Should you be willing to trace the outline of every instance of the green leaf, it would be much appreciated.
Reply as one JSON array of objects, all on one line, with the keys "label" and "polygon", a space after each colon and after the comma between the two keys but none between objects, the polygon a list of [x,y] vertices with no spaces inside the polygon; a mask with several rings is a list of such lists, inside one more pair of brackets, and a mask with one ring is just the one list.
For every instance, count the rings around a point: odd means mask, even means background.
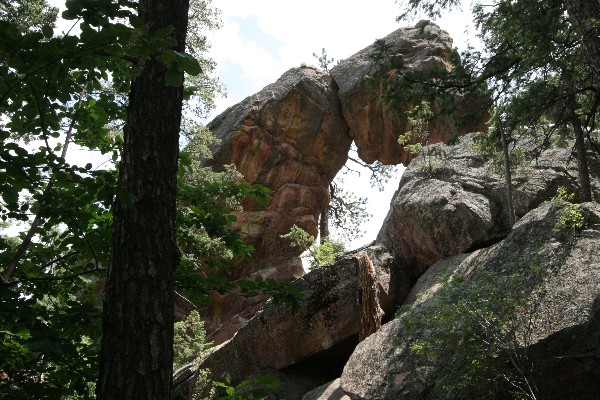
[{"label": "green leaf", "polygon": [[166,71],[165,78],[165,85],[168,86],[175,86],[173,87],[181,86],[183,83],[183,73],[179,72],[176,68],[171,68]]},{"label": "green leaf", "polygon": [[9,205],[14,205],[18,203],[19,194],[19,190],[12,186],[8,186],[10,187],[5,187],[3,192],[2,195],[3,200]]},{"label": "green leaf", "polygon": [[52,38],[53,36],[53,27],[50,25],[44,25],[42,28],[42,32],[45,38]]}]

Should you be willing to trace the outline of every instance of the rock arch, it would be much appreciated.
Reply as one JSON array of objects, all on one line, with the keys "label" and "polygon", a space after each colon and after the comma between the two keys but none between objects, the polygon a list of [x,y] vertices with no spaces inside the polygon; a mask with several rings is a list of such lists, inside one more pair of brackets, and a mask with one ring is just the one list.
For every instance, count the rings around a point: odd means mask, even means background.
[{"label": "rock arch", "polygon": [[[369,46],[335,66],[330,73],[311,67],[292,68],[283,74],[277,81],[220,114],[208,126],[221,141],[214,150],[212,165],[216,167],[233,163],[248,182],[259,183],[273,190],[272,200],[266,207],[247,201],[243,212],[239,212],[236,228],[240,228],[246,241],[255,248],[254,262],[237,268],[232,277],[239,278],[255,274],[282,280],[290,280],[304,273],[297,251],[281,238],[295,223],[316,237],[319,215],[329,203],[328,186],[347,159],[351,143],[355,141],[360,159],[370,164],[377,160],[385,164],[408,164],[413,156],[398,146],[397,137],[407,129],[390,117],[379,101],[379,94],[367,87],[364,77],[375,73],[377,67],[369,57],[373,49]],[[417,71],[443,67],[450,68],[448,57],[452,49],[452,38],[435,24],[423,21],[414,27],[398,29],[385,38],[394,53],[402,56],[406,66]],[[205,310],[209,329],[216,332],[212,338],[218,343],[229,338],[241,324],[261,307],[261,300],[245,301],[214,295],[213,306]],[[439,119],[430,142],[445,141],[458,134],[447,119]]]}]

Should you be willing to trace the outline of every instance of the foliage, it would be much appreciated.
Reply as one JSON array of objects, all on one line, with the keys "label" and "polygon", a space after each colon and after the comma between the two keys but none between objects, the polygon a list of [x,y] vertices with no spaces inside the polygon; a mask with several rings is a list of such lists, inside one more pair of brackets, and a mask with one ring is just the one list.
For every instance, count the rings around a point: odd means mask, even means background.
[{"label": "foliage", "polygon": [[[185,320],[175,323],[174,350],[175,355],[174,364],[174,372],[189,364],[193,364],[198,365],[204,357],[208,354],[211,343],[206,343],[206,334],[204,328],[204,322],[197,311],[192,311]],[[197,376],[193,396],[193,400],[207,400],[215,398],[216,393],[209,378],[209,370],[200,370],[196,372]]]},{"label": "foliage", "polygon": [[249,400],[253,399],[257,400],[261,399],[265,399],[269,391],[276,389],[278,386],[278,382],[273,376],[264,376],[257,379],[246,380],[237,385],[232,386],[230,377],[227,377],[226,382],[215,382],[215,386],[222,388],[226,394],[224,397],[220,397],[219,400]]},{"label": "foliage", "polygon": [[[384,99],[394,98],[403,86],[408,86],[411,93],[429,94],[428,88],[439,88],[442,93],[489,93],[491,100],[488,107],[497,108],[492,112],[501,119],[502,130],[515,144],[519,139],[542,135],[539,146],[545,146],[551,141],[568,142],[573,143],[573,131],[575,137],[574,146],[579,165],[579,176],[583,198],[591,198],[584,143],[591,141],[590,132],[595,129],[598,110],[599,77],[594,73],[591,61],[595,58],[581,45],[585,32],[573,24],[574,16],[568,2],[536,0],[532,1],[502,1],[489,3],[477,1],[470,4],[483,49],[479,51],[469,49],[451,62],[456,66],[445,74],[428,73],[425,77],[412,76],[408,79],[382,80],[391,87],[384,86]],[[408,10],[402,17],[422,12],[431,17],[439,16],[442,11],[462,5],[460,1],[408,0],[406,4]],[[382,50],[376,56],[381,56]]]},{"label": "foliage", "polygon": [[397,141],[407,151],[412,154],[421,155],[426,159],[421,166],[422,169],[431,175],[435,169],[434,151],[429,145],[429,139],[432,128],[434,114],[431,110],[431,105],[424,101],[419,104],[415,105],[414,108],[406,113],[407,122],[410,129],[403,134],[400,134]]},{"label": "foliage", "polygon": [[5,0],[0,3],[0,19],[10,22],[21,31],[41,31],[43,27],[53,26],[57,16],[58,9],[54,7],[50,7],[45,0],[33,0],[18,2],[14,0]]},{"label": "foliage", "polygon": [[[474,79],[475,67],[472,61],[454,50],[448,56],[448,65],[443,65],[423,71],[407,68],[401,55],[393,54],[391,46],[382,38],[374,42],[370,57],[377,67],[377,72],[370,76],[365,76],[365,81],[370,88],[381,93],[380,100],[385,104],[387,112],[401,123],[407,124],[409,116],[415,119],[419,115],[409,115],[416,105],[422,110],[423,104],[427,104],[434,117],[444,117],[449,119],[457,131],[470,131],[479,124],[490,105],[489,92],[485,82]],[[416,27],[424,32],[429,22],[421,20]],[[426,127],[432,119],[430,115],[423,122]]]},{"label": "foliage", "polygon": [[197,311],[192,311],[184,321],[176,322],[175,327],[174,352],[175,352],[174,371],[186,365],[206,356],[211,345],[210,343],[206,343],[206,333],[204,329],[204,323]]},{"label": "foliage", "polygon": [[356,146],[352,144],[348,157],[348,161],[329,186],[330,196],[330,202],[326,210],[327,231],[320,230],[320,237],[330,236],[329,227],[334,227],[333,235],[344,242],[349,242],[364,235],[362,227],[371,217],[366,208],[368,197],[345,189],[347,178],[359,176],[363,173],[370,173],[370,186],[380,191],[384,190],[386,184],[396,171],[396,166],[381,164],[378,160],[369,165],[358,158]]},{"label": "foliage", "polygon": [[232,292],[246,296],[255,296],[261,294],[273,295],[273,301],[277,303],[284,302],[296,307],[300,295],[300,288],[291,284],[263,278],[259,276],[252,280],[244,279],[230,283],[223,271],[229,268],[235,268],[241,260],[251,260],[253,249],[241,239],[239,229],[233,229],[232,225],[237,219],[233,212],[242,211],[241,202],[246,198],[251,198],[258,204],[267,204],[272,191],[262,185],[246,183],[233,166],[225,166],[221,172],[216,172],[203,164],[212,156],[209,147],[217,142],[207,128],[196,125],[191,125],[187,127],[191,140],[180,154],[180,173],[178,185],[177,240],[182,256],[175,278],[176,286],[180,289],[192,300],[199,304],[207,304],[210,290],[215,290],[221,293]]},{"label": "foliage", "polygon": [[[472,148],[481,156],[491,161],[494,172],[500,175],[504,174],[504,169],[500,136],[498,128],[494,121],[494,117],[492,116],[490,129],[478,136],[472,143]],[[523,166],[529,158],[523,148],[516,145],[517,139],[508,139],[511,144],[509,148],[510,165],[511,165],[513,172],[519,167]]]},{"label": "foliage", "polygon": [[[127,202],[125,191],[117,186],[116,165],[120,159],[127,92],[144,59],[160,55],[171,71],[170,83],[176,85],[181,71],[201,74],[199,85],[187,87],[186,92],[202,107],[210,107],[215,93],[206,82],[215,80],[209,76],[211,61],[166,50],[173,44],[164,30],[152,36],[136,14],[138,3],[131,1],[69,1],[62,17],[79,26],[60,36],[54,34],[55,9],[38,0],[0,2],[0,217],[3,222],[0,238],[0,271],[1,275],[0,332],[0,397],[48,399],[93,398],[97,370],[100,330],[102,286],[110,252],[112,206],[116,196]],[[263,202],[269,192],[263,188],[239,182],[237,173],[231,170],[216,175],[200,168],[188,152],[181,152],[177,241],[185,259],[177,271],[178,288],[199,293],[196,300],[203,301],[209,289],[230,290],[234,285],[208,270],[226,265],[233,257],[249,257],[251,250],[230,227],[242,198],[249,195]],[[273,293],[280,300],[296,301],[298,294],[289,294],[288,286],[264,281],[252,281],[243,293],[251,295],[264,292]],[[208,2],[194,1],[191,12],[201,16],[195,28],[215,27],[219,24]],[[205,151],[210,133],[187,120],[187,132],[196,138],[188,148],[189,153]],[[204,35],[198,31],[191,34],[195,55],[201,57],[208,44]],[[97,155],[79,165],[71,155],[73,149]]]},{"label": "foliage", "polygon": [[565,187],[558,187],[557,194],[552,200],[555,205],[561,209],[560,217],[558,219],[555,226],[556,229],[563,230],[570,234],[572,234],[584,228],[585,224],[585,219],[579,204],[573,204],[574,197],[574,193],[569,193]]},{"label": "foliage", "polygon": [[314,243],[316,239],[303,229],[294,224],[290,229],[290,231],[286,234],[280,235],[281,238],[289,240],[292,246],[302,251],[306,250]]},{"label": "foliage", "polygon": [[[335,229],[335,235],[345,241],[350,241],[361,236],[364,233],[362,227],[365,222],[369,220],[371,216],[366,209],[367,197],[361,196],[347,190],[343,187],[345,176],[342,175],[337,177],[330,185],[330,202],[325,212],[328,214],[328,219],[329,225]],[[320,232],[321,235],[329,236],[329,232]]]},{"label": "foliage", "polygon": [[346,249],[344,244],[338,241],[332,240],[328,237],[323,238],[322,244],[317,244],[316,239],[301,228],[295,225],[293,225],[289,233],[280,236],[283,238],[289,240],[292,246],[302,250],[306,250],[307,255],[303,256],[309,259],[310,270],[324,266],[333,264],[340,255],[344,253]]},{"label": "foliage", "polygon": [[[186,88],[189,98],[184,107],[184,122],[189,124],[191,120],[207,117],[209,111],[215,108],[215,99],[224,94],[224,88],[214,75],[216,63],[205,55],[211,48],[205,32],[219,29],[222,25],[220,18],[220,10],[211,6],[211,0],[190,0],[188,31],[186,39],[186,51],[198,61],[203,73],[195,75],[186,75]],[[182,134],[190,138],[189,133],[184,129]]]},{"label": "foliage", "polygon": [[309,261],[311,270],[324,266],[333,265],[338,257],[343,254],[346,250],[344,243],[333,240],[326,236],[320,245],[315,244],[308,250],[311,257]]}]

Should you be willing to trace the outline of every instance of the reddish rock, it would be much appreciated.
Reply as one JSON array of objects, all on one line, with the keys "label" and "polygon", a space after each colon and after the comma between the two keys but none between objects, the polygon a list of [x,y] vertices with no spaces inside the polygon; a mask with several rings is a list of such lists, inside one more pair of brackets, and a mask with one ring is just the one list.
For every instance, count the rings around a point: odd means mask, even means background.
[{"label": "reddish rock", "polygon": [[[277,265],[279,261],[301,253],[280,237],[296,224],[312,235],[317,236],[318,217],[329,203],[329,184],[346,161],[351,142],[355,141],[361,158],[368,163],[378,160],[386,164],[408,163],[412,156],[401,149],[396,140],[399,134],[405,132],[406,128],[393,121],[383,110],[378,94],[365,85],[364,76],[375,73],[377,67],[368,57],[374,48],[370,46],[336,66],[329,74],[311,67],[293,68],[283,74],[279,80],[227,110],[212,121],[208,126],[221,143],[213,149],[214,157],[211,164],[217,168],[232,163],[248,182],[259,183],[273,190],[272,198],[268,206],[259,205],[250,199],[244,202],[244,211],[237,213],[238,220],[234,227],[241,229],[243,239],[254,248],[254,262],[234,266],[227,272],[233,280],[248,276],[264,268],[277,267],[277,278],[288,281],[303,273],[298,267],[287,262]],[[434,24],[423,22],[412,28],[402,28],[385,37],[394,52],[402,55],[409,68],[419,71],[442,67],[449,68],[448,59],[452,42],[448,34]],[[211,307],[206,313],[209,331],[220,330],[215,339],[218,343],[226,338],[259,308],[263,301],[234,299],[215,295]],[[430,139],[431,143],[449,139],[457,133],[446,120],[440,119],[436,130]]]},{"label": "reddish rock", "polygon": [[[369,46],[334,67],[331,72],[339,88],[339,95],[344,116],[350,128],[350,134],[357,146],[360,158],[369,164],[377,160],[384,164],[402,164],[406,166],[414,156],[404,150],[397,142],[399,136],[408,130],[406,124],[395,121],[380,99],[380,94],[368,86],[364,78],[378,73],[378,66],[370,59],[375,47]],[[439,68],[448,69],[453,68],[447,59],[452,51],[452,40],[446,32],[431,22],[421,21],[415,27],[401,28],[388,35],[384,39],[390,47],[390,57],[401,57],[406,67],[413,71],[426,71]],[[447,117],[437,119],[434,129],[430,136],[429,143],[436,143],[448,140],[463,133],[482,129],[484,124],[477,121],[464,132],[458,132]],[[474,108],[470,102],[460,99],[460,109]]]},{"label": "reddish rock", "polygon": [[[290,247],[288,242],[280,238],[295,224],[316,236],[318,216],[329,202],[328,185],[346,161],[351,139],[348,134],[348,127],[342,115],[335,84],[328,74],[312,68],[293,68],[285,73],[278,81],[226,111],[208,125],[217,138],[221,139],[221,143],[214,151],[213,165],[234,164],[247,181],[264,185],[273,190],[272,201],[266,206],[261,206],[249,201],[245,202],[245,211],[239,214],[236,226],[241,229],[244,239],[255,248],[254,258],[257,266],[268,260],[272,260],[285,255],[299,255],[299,251]],[[235,277],[245,276],[258,270],[256,266],[246,266],[236,272]]]},{"label": "reddish rock", "polygon": [[[319,268],[306,275],[297,283],[304,287],[304,298],[297,310],[292,310],[289,306],[268,303],[266,307],[243,326],[231,340],[218,347],[203,362],[200,368],[209,368],[217,379],[222,379],[225,374],[229,374],[234,381],[238,382],[254,374],[285,368],[309,357],[327,351],[342,342],[350,340],[352,347],[356,345],[360,316],[358,302],[359,290],[357,268],[357,259],[349,255],[332,266]],[[379,302],[382,308],[388,315],[394,312],[393,292],[390,286],[390,271],[393,259],[382,246],[372,246],[365,249],[375,268]],[[326,360],[319,364],[324,376],[327,372]]]}]

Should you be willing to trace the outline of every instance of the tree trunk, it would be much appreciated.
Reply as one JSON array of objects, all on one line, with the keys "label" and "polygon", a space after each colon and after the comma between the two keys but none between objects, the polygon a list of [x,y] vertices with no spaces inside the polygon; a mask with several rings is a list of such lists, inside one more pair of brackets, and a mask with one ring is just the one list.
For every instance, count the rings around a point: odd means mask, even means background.
[{"label": "tree trunk", "polygon": [[325,240],[325,238],[329,237],[329,205],[326,209],[322,211],[320,216],[319,223],[319,230],[320,244],[323,245]]},{"label": "tree trunk", "polygon": [[587,157],[585,140],[586,136],[578,116],[577,116],[573,110],[572,125],[575,132],[575,140],[576,156],[579,166],[578,171],[578,175],[581,192],[581,202],[587,202],[592,201],[592,196]]},{"label": "tree trunk", "polygon": [[503,152],[503,156],[505,179],[505,183],[507,202],[507,210],[509,218],[510,230],[512,230],[512,228],[515,223],[516,218],[514,208],[513,194],[512,181],[510,159],[509,155],[508,142],[504,129],[501,125],[500,130]]},{"label": "tree trunk", "polygon": [[579,116],[576,111],[579,107],[575,92],[575,88],[571,74],[568,70],[563,70],[562,77],[568,88],[568,93],[566,106],[569,114],[568,117],[575,133],[575,142],[576,156],[578,163],[578,175],[581,194],[580,202],[588,202],[592,200],[591,186],[587,159],[586,146],[586,135]]},{"label": "tree trunk", "polygon": [[[179,260],[175,237],[176,186],[183,87],[165,87],[165,67],[158,57],[154,57],[145,63],[140,73],[133,79],[129,100],[127,122],[124,132],[124,149],[119,174],[119,187],[121,191],[115,202],[111,259],[104,303],[103,330],[97,398],[101,400],[131,399],[166,400],[171,398],[174,324],[173,309],[173,274]],[[178,44],[175,50],[184,51],[189,0],[143,0],[144,11],[140,12],[152,32],[170,26],[175,28],[172,35]]]},{"label": "tree trunk", "polygon": [[372,334],[380,329],[383,312],[379,304],[376,284],[374,267],[366,252],[363,251],[357,254],[359,294],[360,319],[359,336],[359,341],[362,341]]},{"label": "tree trunk", "polygon": [[326,238],[328,238],[330,234],[329,227],[329,219],[330,205],[332,200],[335,195],[335,186],[332,182],[329,185],[329,195],[330,193],[329,205],[321,212],[319,220],[319,241],[322,246]]},{"label": "tree trunk", "polygon": [[589,63],[595,75],[596,79],[600,79],[600,0],[564,0],[565,5],[569,18],[573,25],[581,31],[582,35],[582,44],[583,52]]}]

